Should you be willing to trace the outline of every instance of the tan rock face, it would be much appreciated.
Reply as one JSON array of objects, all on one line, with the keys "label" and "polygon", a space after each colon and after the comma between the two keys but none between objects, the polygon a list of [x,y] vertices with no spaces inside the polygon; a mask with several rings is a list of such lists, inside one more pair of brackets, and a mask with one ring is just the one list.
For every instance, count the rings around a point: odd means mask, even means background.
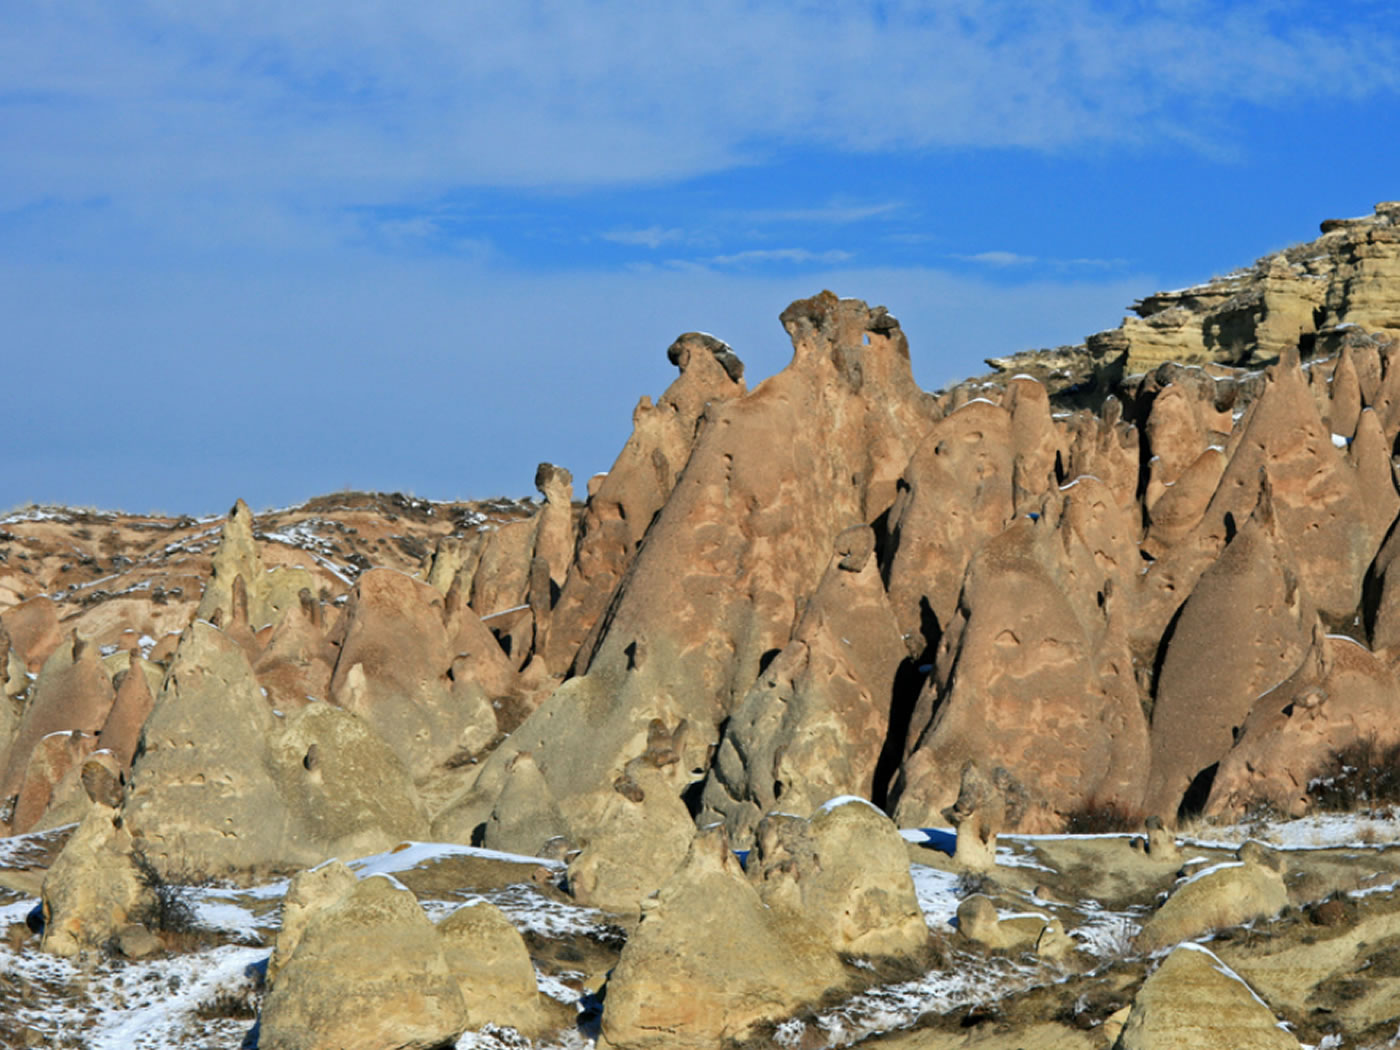
[{"label": "tan rock face", "polygon": [[424,835],[428,827],[408,773],[388,744],[353,714],[320,702],[279,718],[262,695],[242,648],[213,626],[197,621],[183,639],[166,683],[146,724],[122,812],[124,821],[159,871],[168,875],[200,874],[222,877],[243,872],[317,863],[340,851],[352,855],[374,852],[404,838]]},{"label": "tan rock face", "polygon": [[102,667],[95,647],[74,636],[49,656],[32,688],[31,696],[0,768],[0,800],[18,793],[33,751],[42,739],[52,733],[77,731],[94,738],[105,722],[115,698],[110,679]]},{"label": "tan rock face", "polygon": [[607,984],[607,1005],[602,1024],[607,1044],[622,1050],[711,1048],[723,1039],[740,1037],[761,1021],[786,1016],[801,1002],[813,1000],[843,979],[835,957],[794,946],[782,922],[765,905],[738,865],[721,830],[699,833],[683,865],[649,904],[637,929],[628,940]]},{"label": "tan rock face", "polygon": [[120,676],[112,705],[98,735],[97,746],[111,752],[122,769],[128,769],[133,761],[139,742],[142,728],[155,703],[148,676],[134,650],[128,658],[128,667]]},{"label": "tan rock face", "polygon": [[[142,840],[148,856],[164,874],[192,870],[222,877],[235,870],[285,862],[286,815],[277,788],[266,767],[267,739],[277,721],[260,691],[242,648],[215,628],[199,620],[186,631],[166,682],[143,729],[141,752],[134,765],[122,819],[132,835]],[[304,857],[306,864],[320,861],[321,857]]]},{"label": "tan rock face", "polygon": [[1164,362],[1265,362],[1301,344],[1309,345],[1344,323],[1383,329],[1396,328],[1400,321],[1400,234],[1393,211],[1379,204],[1374,215],[1363,219],[1323,222],[1323,236],[1204,285],[1148,296],[1132,306],[1138,316],[1126,318],[1120,328],[1088,338],[1090,352],[1105,359],[1119,358],[1127,374],[1147,372]]},{"label": "tan rock face", "polygon": [[62,644],[63,636],[54,602],[46,596],[40,595],[21,602],[3,611],[3,623],[14,650],[31,672],[40,670],[54,650]]},{"label": "tan rock face", "polygon": [[568,668],[579,652],[591,653],[599,621],[607,604],[635,555],[651,520],[670,496],[677,478],[688,462],[701,417],[708,406],[744,395],[743,366],[725,343],[701,333],[688,333],[675,340],[667,354],[681,374],[654,405],[644,397],[633,414],[633,432],[613,466],[591,494],[580,521],[577,548],[554,615],[547,659],[552,668]]},{"label": "tan rock face", "polygon": [[968,563],[979,546],[1001,532],[1013,518],[1013,476],[1015,449],[1012,442],[1011,415],[998,405],[976,399],[935,424],[914,453],[905,475],[907,491],[896,505],[893,524],[895,550],[889,573],[889,592],[903,633],[921,640],[924,646],[935,645],[953,620]]},{"label": "tan rock face", "polygon": [[962,768],[969,758],[1010,770],[1022,801],[1008,812],[1008,826],[1050,830],[1087,803],[1133,805],[1140,790],[1145,728],[1123,632],[1114,625],[1112,595],[1101,588],[1102,605],[1082,602],[1093,580],[1103,589],[1104,574],[1076,533],[1043,516],[1037,521],[1023,519],[981,548],[967,572],[958,615],[942,642],[938,665],[912,717],[918,743],[905,762],[897,788],[897,818],[903,825],[927,825],[957,799]]},{"label": "tan rock face", "polygon": [[[928,405],[912,381],[903,333],[885,311],[825,294],[793,305],[782,317],[795,346],[792,366],[743,397],[710,405],[683,474],[649,529],[590,654],[575,665],[588,673],[564,683],[487,761],[474,791],[501,782],[500,770],[520,749],[532,752],[567,818],[571,803],[611,784],[645,748],[652,720],[691,726],[676,766],[677,790],[703,775],[719,724],[751,688],[765,654],[788,643],[795,625],[798,598],[816,590],[836,536],[851,525],[879,515],[894,498],[895,484],[927,419]],[[801,432],[823,433],[821,443],[794,442],[790,435]]]},{"label": "tan rock face", "polygon": [[1146,811],[1172,819],[1193,781],[1229,751],[1257,696],[1290,674],[1307,650],[1314,617],[1267,491],[1259,506],[1202,578],[1183,607],[1167,643],[1158,683],[1151,730],[1151,770],[1144,803]]},{"label": "tan rock face", "polygon": [[455,756],[479,751],[496,737],[495,715],[483,695],[459,690],[448,674],[454,659],[445,625],[443,596],[428,585],[391,570],[371,570],[358,581],[346,609],[344,635],[330,688],[330,700],[361,718],[392,747],[416,778],[426,777]]}]

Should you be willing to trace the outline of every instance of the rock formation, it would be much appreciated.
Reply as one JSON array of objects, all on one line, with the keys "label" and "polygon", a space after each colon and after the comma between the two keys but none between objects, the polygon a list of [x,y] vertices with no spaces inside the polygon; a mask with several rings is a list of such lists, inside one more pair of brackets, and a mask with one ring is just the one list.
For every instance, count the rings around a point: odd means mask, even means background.
[{"label": "rock formation", "polygon": [[[1329,768],[1361,745],[1381,763],[1400,740],[1400,496],[1392,457],[1400,439],[1400,205],[1392,203],[1217,281],[1140,300],[1134,318],[1077,346],[997,360],[998,373],[930,395],[914,384],[905,335],[887,309],[823,292],[782,311],[794,354],[787,368],[749,389],[735,351],[711,335],[685,332],[666,351],[680,375],[658,399],[642,398],[622,453],[577,504],[568,470],[541,463],[532,500],[451,504],[352,492],[257,516],[240,500],[224,518],[175,519],[51,508],[5,518],[0,550],[0,831],[42,843],[76,825],[44,888],[45,948],[66,956],[111,944],[131,953],[159,950],[138,929],[146,880],[294,873],[264,1004],[262,1045],[432,1045],[479,1024],[549,1027],[510,908],[474,903],[434,926],[405,889],[334,864],[424,838],[535,857],[554,904],[607,911],[622,932],[600,1022],[605,1046],[699,1047],[769,1035],[881,967],[919,966],[942,951],[1037,951],[1041,965],[1073,968],[1081,947],[1055,914],[1002,917],[1015,834],[1097,826],[1150,831],[1107,890],[1142,901],[1173,890],[1126,951],[1153,952],[1252,917],[1262,923],[1336,872],[1289,880],[1259,849],[1171,886],[1171,871],[1203,862],[1179,822],[1314,811]],[[1234,1045],[1270,1045],[1228,975],[1191,948],[1177,949],[1137,993],[1117,1045],[1150,1046],[1186,1038],[1182,995],[1218,1000]],[[912,849],[886,815],[957,845],[931,865],[959,879],[958,928],[927,918],[908,872]],[[376,944],[397,961],[354,987],[354,958]]]}]

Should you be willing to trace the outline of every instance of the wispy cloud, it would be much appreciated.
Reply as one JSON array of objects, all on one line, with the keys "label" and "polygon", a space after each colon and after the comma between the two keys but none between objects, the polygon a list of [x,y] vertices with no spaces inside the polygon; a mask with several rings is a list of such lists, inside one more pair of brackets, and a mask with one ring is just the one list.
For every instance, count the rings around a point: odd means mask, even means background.
[{"label": "wispy cloud", "polygon": [[818,264],[831,265],[849,260],[852,253],[840,250],[830,250],[819,252],[796,248],[782,249],[755,249],[713,256],[703,261],[716,266],[740,266],[771,263],[808,264]]},{"label": "wispy cloud", "polygon": [[877,218],[887,219],[894,218],[903,206],[899,201],[870,204],[830,204],[821,207],[789,209],[764,209],[748,210],[740,213],[741,217],[751,222],[768,223],[849,224]]},{"label": "wispy cloud", "polygon": [[643,247],[655,249],[665,244],[685,240],[685,232],[678,228],[664,228],[654,225],[643,229],[625,229],[612,231],[601,234],[602,239],[623,245]]},{"label": "wispy cloud", "polygon": [[[969,0],[947,5],[855,2],[818,14],[775,0],[708,0],[688,5],[551,5],[355,2],[169,4],[135,0],[120,4],[13,5],[0,41],[0,139],[25,146],[0,151],[0,202],[170,186],[278,188],[295,181],[350,199],[382,199],[459,185],[569,185],[678,178],[733,168],[793,146],[872,151],[971,146],[1058,150],[1084,143],[1173,141],[1204,150],[1231,143],[1230,120],[1239,103],[1281,111],[1303,98],[1344,101],[1395,95],[1400,88],[1400,33],[1387,4],[1349,4],[1330,9],[1260,0],[1105,5],[1089,0],[1047,4]],[[800,221],[854,221],[876,204],[791,212]]]},{"label": "wispy cloud", "polygon": [[1071,258],[1043,257],[1003,250],[989,250],[971,254],[950,254],[950,258],[996,268],[1027,267],[1034,265],[1057,270],[1096,269],[1103,270],[1121,268],[1129,264],[1127,260],[1120,258],[1099,258],[1083,257]]},{"label": "wispy cloud", "polygon": [[1036,257],[1003,250],[990,250],[972,254],[955,254],[951,257],[964,261],[979,263],[995,267],[1023,266],[1037,262]]}]

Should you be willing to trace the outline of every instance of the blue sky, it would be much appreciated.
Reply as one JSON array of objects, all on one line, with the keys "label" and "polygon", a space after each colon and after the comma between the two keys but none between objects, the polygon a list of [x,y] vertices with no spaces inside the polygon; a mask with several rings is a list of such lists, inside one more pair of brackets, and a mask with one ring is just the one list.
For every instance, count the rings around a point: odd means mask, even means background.
[{"label": "blue sky", "polygon": [[528,494],[537,461],[567,465],[579,480],[611,465],[641,394],[658,395],[674,375],[663,351],[677,333],[702,328],[731,342],[755,382],[784,366],[790,351],[776,316],[791,299],[827,288],[886,304],[908,331],[917,379],[931,390],[983,369],[983,357],[1072,341],[1117,323],[1134,297],[1209,277],[1316,234],[1317,223],[1400,195],[1400,26],[1391,3],[1024,3],[528,2],[36,3],[0,0],[0,315],[5,319],[0,508],[35,500],[196,513],[223,509],[240,495],[257,507],[283,505],[349,485],[446,499]]}]

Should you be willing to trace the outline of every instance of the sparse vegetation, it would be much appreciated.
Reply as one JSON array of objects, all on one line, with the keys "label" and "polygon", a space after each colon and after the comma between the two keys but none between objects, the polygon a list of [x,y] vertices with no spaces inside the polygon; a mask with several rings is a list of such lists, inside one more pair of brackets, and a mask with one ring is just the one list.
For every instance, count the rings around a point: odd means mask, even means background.
[{"label": "sparse vegetation", "polygon": [[1370,735],[1343,749],[1333,753],[1308,781],[1308,793],[1316,809],[1333,812],[1364,812],[1375,817],[1379,809],[1400,805],[1400,743],[1383,747]]},{"label": "sparse vegetation", "polygon": [[1102,834],[1140,831],[1142,827],[1142,817],[1115,803],[1101,804],[1091,799],[1079,810],[1065,816],[1065,832],[1071,834]]},{"label": "sparse vegetation", "polygon": [[149,891],[149,902],[142,912],[132,917],[161,939],[168,949],[182,950],[200,947],[216,935],[201,927],[195,907],[197,890],[215,885],[216,880],[206,874],[183,869],[164,875],[139,844],[132,852],[131,857],[143,886]]}]

